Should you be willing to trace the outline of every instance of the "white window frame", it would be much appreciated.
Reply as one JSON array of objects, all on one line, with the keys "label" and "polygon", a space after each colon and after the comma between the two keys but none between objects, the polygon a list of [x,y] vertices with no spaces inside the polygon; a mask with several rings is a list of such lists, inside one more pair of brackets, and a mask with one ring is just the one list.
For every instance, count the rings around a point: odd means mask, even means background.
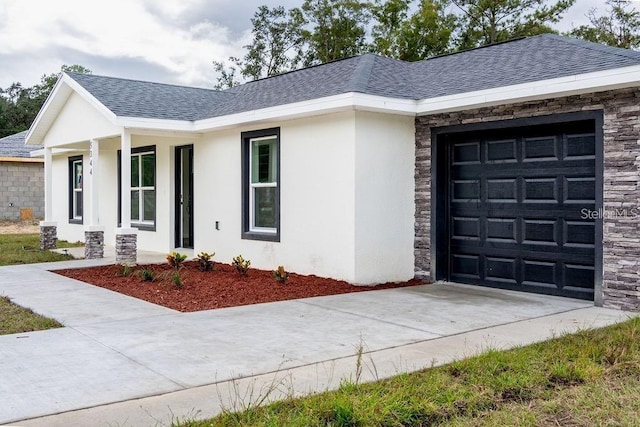
[{"label": "white window frame", "polygon": [[[134,158],[138,158],[138,182],[136,186],[132,183],[131,184],[129,198],[133,191],[138,191],[138,220],[131,219],[131,224],[150,226],[155,225],[155,214],[154,219],[150,220],[143,219],[144,217],[144,191],[154,191],[154,205],[155,205],[157,200],[156,185],[152,186],[142,186],[142,156],[150,154],[154,156],[154,184],[157,184],[156,167],[155,163],[156,161],[156,152],[153,150],[136,153],[131,154],[132,163]],[[154,207],[154,211],[157,216],[157,206]]]},{"label": "white window frame", "polygon": [[[262,183],[252,183],[253,169],[253,152],[254,142],[269,140],[273,140],[277,151],[278,149],[278,135],[270,135],[268,136],[258,137],[249,139],[249,166],[248,171],[249,175],[248,179],[249,185],[249,228],[250,232],[272,234],[276,234],[278,230],[274,227],[259,227],[255,225],[255,190],[259,188],[275,188],[277,192],[278,183],[278,179],[277,175],[274,182]],[[270,158],[270,161],[273,161],[277,162],[277,153],[276,151],[274,158]]]}]

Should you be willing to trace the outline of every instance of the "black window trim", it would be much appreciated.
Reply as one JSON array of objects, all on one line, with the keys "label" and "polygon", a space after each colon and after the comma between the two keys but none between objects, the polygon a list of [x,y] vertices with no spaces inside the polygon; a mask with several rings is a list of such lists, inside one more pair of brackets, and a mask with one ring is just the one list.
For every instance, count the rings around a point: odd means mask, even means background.
[{"label": "black window trim", "polygon": [[[149,145],[147,146],[131,148],[131,155],[147,152],[153,152],[155,160],[154,163],[154,176],[155,182],[154,201],[156,214],[154,217],[154,221],[153,225],[147,224],[143,224],[131,222],[131,227],[144,231],[156,231],[157,217],[157,154],[156,145]],[[122,194],[121,179],[121,150],[117,150],[117,167],[118,171],[117,176],[118,194],[117,211],[118,227],[122,227],[121,214],[121,198]]]},{"label": "black window trim", "polygon": [[[69,224],[84,224],[84,159],[82,155],[77,156],[70,156],[68,159],[69,170],[68,185],[68,220]],[[82,216],[79,218],[74,218],[73,212],[74,182],[74,173],[73,164],[78,161],[81,161],[83,166],[83,184],[82,193],[83,205]]]},{"label": "black window trim", "polygon": [[[242,195],[242,204],[241,209],[242,213],[241,238],[247,240],[252,240],[280,242],[281,225],[280,220],[281,171],[280,152],[280,127],[245,132],[241,132],[241,153]],[[275,136],[276,140],[276,168],[277,172],[276,187],[276,233],[271,233],[259,232],[250,230],[250,215],[249,211],[250,205],[249,201],[250,193],[250,144],[252,139],[264,137]]]}]

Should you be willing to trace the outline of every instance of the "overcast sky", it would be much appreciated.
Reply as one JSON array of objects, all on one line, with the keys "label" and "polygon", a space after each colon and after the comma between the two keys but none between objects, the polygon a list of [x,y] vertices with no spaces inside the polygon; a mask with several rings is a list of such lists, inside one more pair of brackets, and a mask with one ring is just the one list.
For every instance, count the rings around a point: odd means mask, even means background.
[{"label": "overcast sky", "polygon": [[[300,5],[303,0],[283,0],[276,2],[261,0],[119,0],[99,1],[77,0],[0,0],[0,88],[5,88],[14,82],[20,82],[27,87],[38,82],[41,75],[57,72],[62,64],[79,64],[91,69],[94,74],[206,87],[211,87],[216,79],[211,61],[225,59],[232,55],[241,56],[241,47],[250,41],[250,19],[258,6],[267,3],[272,6],[281,4],[287,8]],[[594,6],[604,11],[604,0],[577,0],[559,27],[563,31],[587,22],[585,15]]]}]

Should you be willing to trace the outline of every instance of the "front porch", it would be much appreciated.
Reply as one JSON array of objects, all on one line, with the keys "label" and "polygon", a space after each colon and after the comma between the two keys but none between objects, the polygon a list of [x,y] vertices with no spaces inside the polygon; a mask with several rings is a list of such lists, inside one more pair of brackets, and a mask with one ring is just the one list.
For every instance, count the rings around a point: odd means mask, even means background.
[{"label": "front porch", "polygon": [[[176,147],[193,147],[193,135],[171,135],[139,129],[133,130],[123,128],[119,134],[102,136],[83,141],[46,146],[42,149],[45,162],[45,217],[41,224],[41,249],[53,249],[58,236],[67,240],[86,242],[82,253],[75,254],[78,258],[95,259],[112,257],[115,263],[135,264],[141,261],[139,248],[156,250],[165,257],[167,253],[182,246],[185,241],[193,247],[193,224],[183,218],[185,212],[193,212],[192,169],[187,173],[191,187],[182,185],[181,152]],[[67,174],[68,180],[60,179]]]}]

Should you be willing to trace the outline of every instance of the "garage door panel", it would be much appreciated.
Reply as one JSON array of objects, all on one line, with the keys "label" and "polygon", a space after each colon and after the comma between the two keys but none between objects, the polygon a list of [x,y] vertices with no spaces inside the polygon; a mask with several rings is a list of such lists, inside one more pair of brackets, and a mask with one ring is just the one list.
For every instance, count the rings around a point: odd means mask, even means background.
[{"label": "garage door panel", "polygon": [[563,224],[564,230],[563,235],[565,239],[563,245],[575,248],[583,247],[586,248],[594,248],[595,244],[595,223],[592,221],[564,221]]},{"label": "garage door panel", "polygon": [[559,203],[558,178],[523,178],[523,196],[522,198],[525,203],[537,203],[542,202],[555,203]]},{"label": "garage door panel", "polygon": [[563,201],[566,203],[572,203],[585,204],[592,203],[595,199],[596,190],[595,185],[595,178],[591,176],[587,176],[585,177],[564,177],[564,188]]},{"label": "garage door panel", "polygon": [[566,287],[581,288],[592,288],[592,284],[594,280],[594,270],[593,266],[589,265],[572,264],[566,263],[564,266],[564,279]]},{"label": "garage door panel", "polygon": [[479,201],[481,197],[480,192],[480,181],[476,179],[477,180],[471,180],[457,179],[452,181],[451,190],[452,200],[453,202],[464,201]]},{"label": "garage door panel", "polygon": [[486,273],[485,280],[493,280],[505,283],[511,283],[515,285],[517,284],[516,274],[517,270],[517,258],[512,258],[485,257]]},{"label": "garage door panel", "polygon": [[450,135],[448,172],[449,176],[448,208],[449,220],[449,277],[453,280],[490,286],[585,298],[593,297],[595,246],[595,222],[584,218],[584,210],[595,210],[596,187],[595,174],[595,135],[593,121]]},{"label": "garage door panel", "polygon": [[452,164],[457,165],[465,165],[480,164],[480,144],[479,140],[474,142],[467,142],[458,144],[454,144],[452,148]]},{"label": "garage door panel", "polygon": [[523,139],[522,147],[523,163],[531,162],[556,161],[560,160],[560,146],[558,140],[555,136],[547,136],[549,137],[526,138]]},{"label": "garage door panel", "polygon": [[453,266],[455,270],[455,276],[459,278],[464,277],[471,279],[475,279],[480,280],[480,255],[458,254],[454,254],[451,261]]},{"label": "garage door panel", "polygon": [[498,243],[498,242],[510,244],[517,244],[517,234],[519,229],[518,224],[518,218],[486,218],[485,224],[486,236],[487,241]]},{"label": "garage door panel", "polygon": [[516,139],[511,139],[507,140],[487,140],[484,145],[486,156],[485,154],[486,163],[490,164],[499,163],[513,163],[517,162],[517,150],[516,146],[517,142]]},{"label": "garage door panel", "polygon": [[474,217],[475,218],[461,217],[452,217],[451,228],[451,235],[452,239],[471,239],[480,240],[480,225],[481,221],[480,218]]},{"label": "garage door panel", "polygon": [[564,147],[565,159],[581,160],[586,159],[595,159],[595,134],[583,134],[581,135],[567,135]]},{"label": "garage door panel", "polygon": [[509,178],[495,179],[486,179],[484,200],[491,201],[501,202],[503,203],[510,202],[514,203],[518,201],[518,193],[519,195],[518,187],[519,185],[517,177],[510,177]]},{"label": "garage door panel", "polygon": [[522,243],[536,246],[543,245],[555,247],[559,246],[558,221],[556,220],[532,219],[528,220],[524,219],[522,223],[523,236]]},{"label": "garage door panel", "polygon": [[558,262],[533,260],[523,260],[523,283],[531,286],[542,285],[549,285],[556,286],[558,279]]}]

